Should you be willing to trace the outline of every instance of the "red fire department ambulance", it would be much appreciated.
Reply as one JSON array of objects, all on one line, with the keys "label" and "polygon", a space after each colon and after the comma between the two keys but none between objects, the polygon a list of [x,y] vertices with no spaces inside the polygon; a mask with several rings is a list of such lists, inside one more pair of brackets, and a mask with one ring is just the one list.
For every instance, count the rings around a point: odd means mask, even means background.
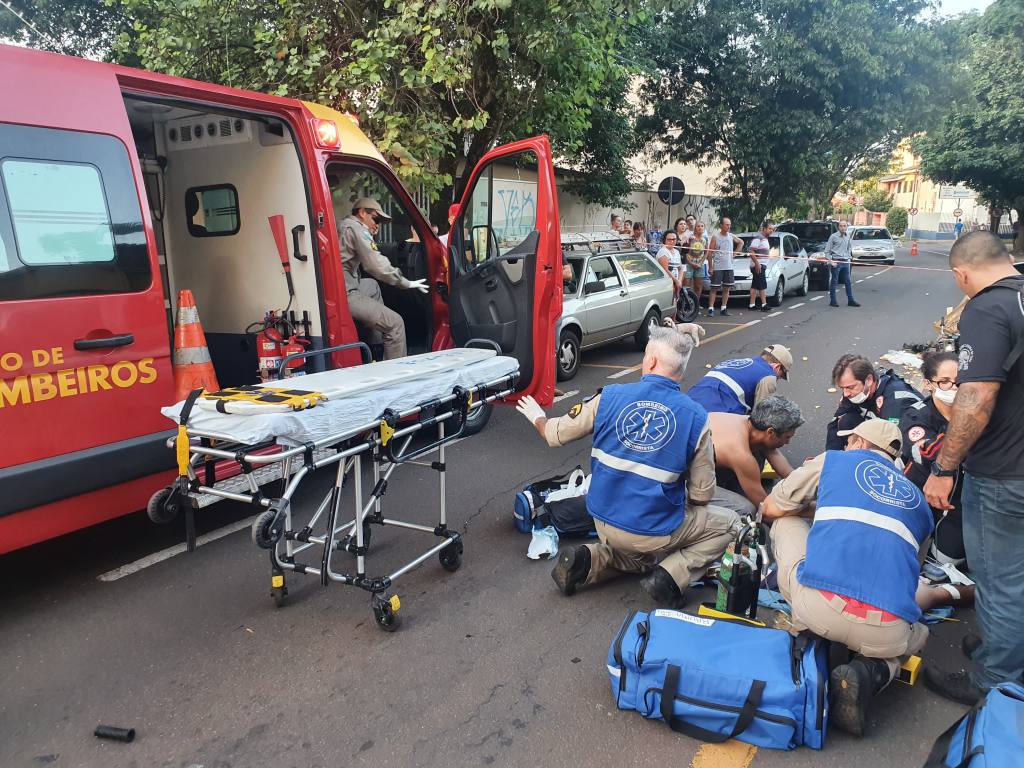
[{"label": "red fire department ambulance", "polygon": [[[554,380],[553,329],[561,311],[560,248],[555,183],[549,143],[544,136],[491,151],[472,172],[447,254],[410,195],[352,118],[322,106],[20,48],[0,46],[0,363],[0,554],[137,510],[172,476],[173,455],[165,444],[171,425],[158,411],[174,401],[171,362],[174,298],[185,287],[195,298],[220,386],[256,382],[258,369],[254,334],[270,309],[294,318],[307,343],[320,348],[358,341],[359,331],[348,314],[336,225],[359,197],[375,197],[393,218],[378,235],[380,250],[411,279],[427,279],[430,295],[385,290],[383,301],[404,317],[410,354],[461,345],[471,338],[489,338],[520,361],[522,391],[550,402]],[[294,296],[290,292],[270,222],[284,220]],[[335,356],[327,365],[355,364],[359,358]],[[519,202],[510,209],[510,184]],[[510,167],[525,169],[510,181]],[[513,247],[517,258],[502,258]]]}]

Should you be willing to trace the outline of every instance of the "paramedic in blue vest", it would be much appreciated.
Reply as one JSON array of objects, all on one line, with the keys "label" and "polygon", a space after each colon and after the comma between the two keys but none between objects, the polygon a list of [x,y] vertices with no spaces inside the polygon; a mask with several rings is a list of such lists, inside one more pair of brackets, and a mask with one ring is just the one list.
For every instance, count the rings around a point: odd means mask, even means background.
[{"label": "paramedic in blue vest", "polygon": [[792,632],[808,629],[823,638],[843,644],[856,655],[850,662],[834,668],[830,678],[830,721],[849,733],[862,736],[871,699],[893,680],[903,660],[921,650],[929,635],[916,600],[920,557],[933,529],[932,513],[920,490],[894,464],[901,452],[903,438],[897,425],[881,418],[862,421],[849,433],[839,433],[848,440],[845,451],[828,451],[806,462],[775,486],[761,508],[765,519],[772,520],[771,542],[778,567],[779,588],[792,608]]},{"label": "paramedic in blue vest", "polygon": [[569,597],[581,586],[590,586],[619,573],[644,573],[641,586],[659,606],[678,607],[690,582],[703,576],[708,565],[723,553],[739,521],[734,511],[709,504],[716,491],[714,455],[707,413],[679,389],[692,348],[699,340],[692,324],[652,330],[643,359],[641,381],[608,387],[559,418],[549,418],[530,396],[522,399],[517,407],[553,448],[592,434],[591,477],[586,507],[595,520],[598,543],[565,546],[559,551],[552,576],[561,591]]},{"label": "paramedic in blue vest", "polygon": [[719,412],[747,415],[756,403],[777,392],[777,378],[788,379],[788,372],[793,364],[793,358],[789,349],[779,344],[773,344],[764,349],[758,357],[734,359],[721,362],[688,390],[687,394],[709,412]]},{"label": "paramedic in blue vest", "polygon": [[833,418],[827,425],[826,450],[842,450],[846,442],[843,433],[848,432],[865,419],[880,418],[899,424],[903,415],[909,408],[922,400],[922,395],[891,369],[880,375],[867,357],[847,353],[838,359],[832,370],[832,380],[837,389],[841,391],[842,398]]}]

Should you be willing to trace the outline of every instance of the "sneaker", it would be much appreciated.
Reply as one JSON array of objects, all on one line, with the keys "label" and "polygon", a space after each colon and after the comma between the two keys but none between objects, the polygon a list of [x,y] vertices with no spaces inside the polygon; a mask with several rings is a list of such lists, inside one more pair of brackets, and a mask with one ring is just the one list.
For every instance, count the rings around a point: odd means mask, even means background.
[{"label": "sneaker", "polygon": [[767,305],[763,305],[760,310],[762,312],[767,312],[771,311],[771,308]]},{"label": "sneaker", "polygon": [[964,671],[952,673],[946,673],[939,669],[929,667],[924,670],[924,683],[927,688],[944,697],[968,705],[974,705],[982,698],[983,693],[973,682],[968,672]]},{"label": "sneaker", "polygon": [[836,301],[831,301],[829,305],[831,307],[838,307],[840,306],[838,302]]},{"label": "sneaker", "polygon": [[723,307],[720,312],[721,317],[722,316],[729,316],[729,312],[728,309]]},{"label": "sneaker", "polygon": [[861,306],[858,302],[854,301],[849,301],[848,304],[849,307],[861,307]]},{"label": "sneaker", "polygon": [[890,681],[890,671],[888,665],[882,660],[857,656],[847,664],[837,666],[831,673],[829,684],[830,710],[830,722],[846,732],[856,736],[862,736],[866,728],[868,710],[875,694],[881,691]]},{"label": "sneaker", "polygon": [[754,311],[756,307],[755,306],[754,304],[750,304],[748,308],[749,311]]},{"label": "sneaker", "polygon": [[709,308],[707,312],[707,316],[709,317],[713,317],[714,315],[714,310],[713,308]]},{"label": "sneaker", "polygon": [[979,635],[973,633],[969,633],[961,639],[961,650],[964,656],[969,659],[973,659],[974,654],[981,645],[982,641]]},{"label": "sneaker", "polygon": [[558,586],[563,595],[570,596],[574,594],[577,587],[585,581],[589,574],[591,566],[590,551],[586,544],[563,548],[558,552],[556,564],[551,573],[552,578]]},{"label": "sneaker", "polygon": [[643,589],[658,605],[673,608],[679,606],[682,601],[683,593],[668,572],[663,568],[659,566],[640,580],[640,585]]}]

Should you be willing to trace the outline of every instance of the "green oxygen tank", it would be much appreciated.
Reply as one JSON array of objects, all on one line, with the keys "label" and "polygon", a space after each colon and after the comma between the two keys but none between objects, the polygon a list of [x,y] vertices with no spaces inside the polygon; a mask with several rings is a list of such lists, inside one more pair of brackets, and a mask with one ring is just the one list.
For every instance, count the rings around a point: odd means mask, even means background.
[{"label": "green oxygen tank", "polygon": [[734,565],[735,545],[730,543],[722,557],[721,566],[719,571],[717,595],[716,598],[716,609],[722,611],[726,611],[729,603],[729,595],[728,586],[730,582]]}]

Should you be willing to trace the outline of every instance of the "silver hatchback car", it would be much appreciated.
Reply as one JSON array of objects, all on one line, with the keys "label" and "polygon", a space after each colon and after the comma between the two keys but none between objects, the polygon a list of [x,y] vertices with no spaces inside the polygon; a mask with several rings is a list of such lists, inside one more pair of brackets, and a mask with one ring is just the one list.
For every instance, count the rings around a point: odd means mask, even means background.
[{"label": "silver hatchback car", "polygon": [[581,350],[594,347],[632,336],[640,349],[645,348],[650,330],[674,313],[672,280],[646,251],[613,233],[589,233],[584,235],[564,234],[562,242],[563,263],[568,269],[563,275],[563,313],[557,329],[557,377],[560,382],[573,378],[578,371]]},{"label": "silver hatchback car", "polygon": [[853,226],[850,231],[851,245],[851,254],[854,262],[881,261],[891,265],[895,263],[895,242],[887,228],[879,226],[862,226]]}]

